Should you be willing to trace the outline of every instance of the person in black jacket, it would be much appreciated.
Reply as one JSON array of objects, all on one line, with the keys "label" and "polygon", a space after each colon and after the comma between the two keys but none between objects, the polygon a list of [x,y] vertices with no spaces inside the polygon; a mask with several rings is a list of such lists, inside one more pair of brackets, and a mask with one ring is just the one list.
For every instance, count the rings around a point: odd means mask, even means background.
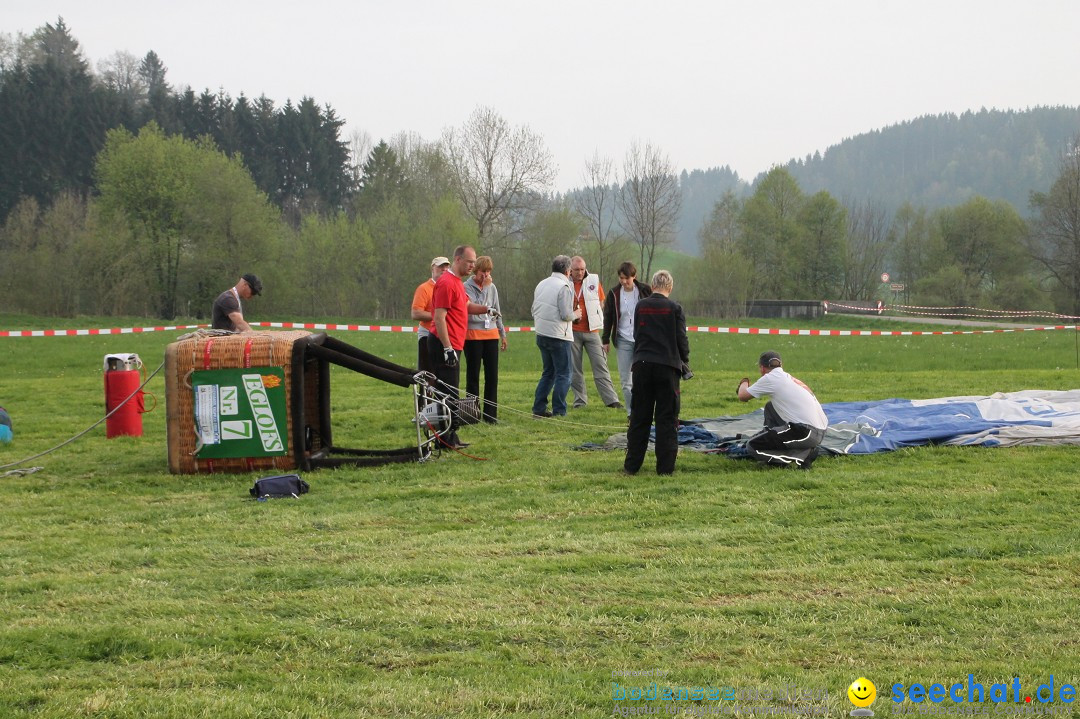
[{"label": "person in black jacket", "polygon": [[684,313],[680,305],[667,297],[673,289],[673,278],[667,270],[660,270],[652,277],[652,294],[637,304],[634,323],[633,384],[632,402],[624,469],[627,474],[635,474],[642,465],[648,444],[650,426],[655,420],[656,430],[655,448],[657,474],[667,476],[674,472],[678,448],[677,427],[680,404],[680,381],[684,367],[689,361],[689,347]]},{"label": "person in black jacket", "polygon": [[652,291],[650,287],[636,280],[637,270],[633,263],[626,261],[617,268],[620,286],[607,294],[605,301],[603,330],[601,340],[603,352],[608,355],[612,343],[616,346],[617,363],[626,411],[629,418],[632,401],[632,368],[634,345],[633,338],[634,316],[637,302],[649,296]]}]

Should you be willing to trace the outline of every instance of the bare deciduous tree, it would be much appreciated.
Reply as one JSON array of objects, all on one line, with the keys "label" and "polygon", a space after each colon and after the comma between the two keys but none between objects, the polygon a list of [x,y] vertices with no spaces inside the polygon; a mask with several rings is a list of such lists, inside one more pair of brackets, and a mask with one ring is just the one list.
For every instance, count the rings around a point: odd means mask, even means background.
[{"label": "bare deciduous tree", "polygon": [[751,261],[739,251],[739,217],[743,205],[730,188],[714,205],[698,234],[703,256],[691,266],[687,279],[688,294],[680,294],[680,298],[690,298],[682,303],[692,312],[712,317],[739,318],[745,315],[754,284],[755,274]]},{"label": "bare deciduous tree", "polygon": [[532,202],[552,184],[555,176],[554,162],[541,136],[532,132],[527,126],[512,128],[503,117],[491,108],[480,106],[460,128],[449,128],[444,133],[443,141],[454,178],[455,190],[466,211],[477,223],[478,238],[491,241],[499,228],[503,238],[512,231],[506,224],[506,220],[531,206]]},{"label": "bare deciduous tree", "polygon": [[618,206],[621,212],[620,224],[627,233],[639,246],[640,267],[645,267],[645,279],[651,275],[653,259],[657,250],[661,245],[670,243],[677,228],[682,198],[675,166],[670,159],[650,143],[641,146],[635,141],[627,152],[624,164],[623,185],[618,197]]},{"label": "bare deciduous tree", "polygon": [[348,163],[350,183],[353,188],[359,188],[364,165],[374,145],[371,134],[365,130],[353,129],[348,139],[348,150],[349,158]]},{"label": "bare deciduous tree", "polygon": [[136,108],[147,100],[147,85],[139,71],[142,61],[131,53],[123,51],[118,51],[98,63],[98,70],[102,83],[132,104]]},{"label": "bare deciduous tree", "polygon": [[574,208],[586,222],[588,235],[584,240],[581,250],[588,255],[595,249],[595,256],[587,258],[591,269],[603,278],[608,276],[606,270],[613,270],[619,261],[618,255],[625,251],[625,235],[615,230],[618,187],[617,179],[614,175],[614,162],[609,158],[597,155],[587,161],[584,175],[585,187],[574,194]]},{"label": "bare deciduous tree", "polygon": [[1063,154],[1060,163],[1060,174],[1048,193],[1032,193],[1031,204],[1038,214],[1031,224],[1028,241],[1032,256],[1043,266],[1058,285],[1058,307],[1071,314],[1080,313],[1080,135],[1077,135]]},{"label": "bare deciduous tree", "polygon": [[879,279],[889,247],[888,242],[888,227],[885,210],[869,201],[860,204],[852,203],[847,206],[847,233],[844,251],[843,282],[841,298],[853,300],[869,300],[873,298],[879,284]]},{"label": "bare deciduous tree", "polygon": [[13,69],[17,62],[21,61],[25,62],[30,53],[30,41],[29,37],[20,32],[13,36],[9,33],[0,32],[0,75]]}]

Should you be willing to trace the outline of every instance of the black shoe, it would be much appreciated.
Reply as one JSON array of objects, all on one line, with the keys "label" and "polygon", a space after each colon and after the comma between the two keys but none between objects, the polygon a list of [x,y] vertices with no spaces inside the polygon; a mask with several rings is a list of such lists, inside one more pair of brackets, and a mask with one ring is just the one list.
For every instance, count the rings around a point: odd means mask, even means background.
[{"label": "black shoe", "polygon": [[817,458],[819,456],[819,452],[818,448],[814,448],[807,457],[799,466],[799,468],[805,470],[809,470],[814,462]]},{"label": "black shoe", "polygon": [[457,450],[467,448],[471,444],[458,441],[458,442],[452,445],[452,448]]},{"label": "black shoe", "polygon": [[533,415],[534,418],[549,418],[553,416],[552,412],[546,410],[539,413],[534,412]]},{"label": "black shoe", "polygon": [[617,401],[615,402],[607,405],[607,407],[617,409],[624,409],[624,406],[621,402]]}]

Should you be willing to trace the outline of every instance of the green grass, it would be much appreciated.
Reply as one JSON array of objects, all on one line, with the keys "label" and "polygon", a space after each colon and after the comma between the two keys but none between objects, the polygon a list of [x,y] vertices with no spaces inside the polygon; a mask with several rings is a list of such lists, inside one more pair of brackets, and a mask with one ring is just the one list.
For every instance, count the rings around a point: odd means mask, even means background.
[{"label": "green grass", "polygon": [[[0,479],[0,717],[611,717],[612,680],[635,686],[652,680],[612,679],[614,671],[662,669],[668,686],[828,690],[828,716],[850,712],[845,689],[859,675],[877,683],[876,716],[891,716],[890,685],[963,681],[970,672],[985,685],[1019,677],[1028,691],[1049,680],[1076,685],[1080,657],[1074,624],[1080,567],[1074,504],[1080,493],[1075,448],[916,448],[878,456],[824,458],[808,473],[763,470],[749,463],[684,452],[673,477],[621,476],[621,454],[573,450],[582,441],[601,441],[624,425],[622,413],[595,406],[573,412],[569,422],[526,418],[540,365],[532,335],[514,333],[503,361],[501,425],[462,430],[478,460],[450,455],[426,464],[307,473],[313,491],[296,501],[251,502],[246,493],[257,475],[175,476],[167,474],[163,407],[144,416],[144,437],[105,440],[103,427],[35,463],[43,472]],[[695,379],[684,384],[684,417],[735,414],[754,408],[731,400],[735,383],[769,347],[826,402],[1080,387],[1074,336],[1069,331],[969,336],[839,338],[694,334],[690,339]],[[15,421],[15,442],[0,446],[0,465],[49,448],[93,423],[103,412],[102,355],[138,351],[152,371],[177,332],[119,336],[0,339],[0,399]],[[349,446],[401,446],[412,438],[407,391],[334,370],[332,408],[336,442]],[[414,357],[412,335],[336,332],[338,337],[407,365]],[[0,328],[145,326],[157,322],[0,317]],[[852,327],[846,318],[830,317],[813,326]],[[164,401],[160,375],[150,387]]]}]

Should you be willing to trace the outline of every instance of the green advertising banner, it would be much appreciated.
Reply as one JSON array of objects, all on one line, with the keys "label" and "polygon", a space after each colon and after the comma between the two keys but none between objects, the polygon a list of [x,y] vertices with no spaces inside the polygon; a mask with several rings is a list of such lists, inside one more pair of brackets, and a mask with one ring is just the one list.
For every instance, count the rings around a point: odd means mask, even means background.
[{"label": "green advertising banner", "polygon": [[191,381],[194,393],[194,415],[201,446],[195,454],[200,458],[241,458],[283,455],[287,453],[287,410],[284,381],[284,370],[280,367],[257,367],[198,371],[193,371]]}]

